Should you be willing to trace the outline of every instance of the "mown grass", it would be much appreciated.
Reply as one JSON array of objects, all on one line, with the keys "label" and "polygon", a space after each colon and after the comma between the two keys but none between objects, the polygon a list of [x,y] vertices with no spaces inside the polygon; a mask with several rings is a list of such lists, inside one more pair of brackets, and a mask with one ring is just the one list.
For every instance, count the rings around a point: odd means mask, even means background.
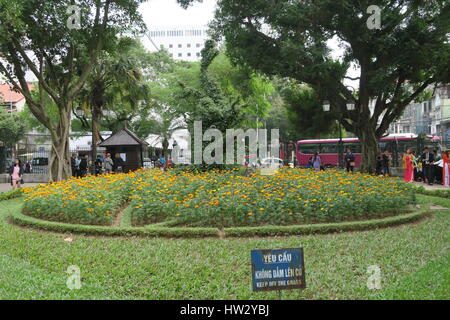
[{"label": "mown grass", "polygon": [[[431,217],[416,223],[390,228],[361,232],[293,237],[230,239],[165,239],[86,237],[74,235],[72,242],[63,241],[67,236],[24,229],[5,223],[5,217],[15,211],[20,210],[21,200],[11,200],[0,203],[0,287],[0,299],[60,299],[64,298],[95,299],[113,298],[126,299],[277,299],[277,292],[255,293],[251,291],[250,249],[294,247],[304,247],[307,287],[304,291],[295,290],[283,292],[283,299],[364,299],[397,298],[419,299],[425,297],[443,297],[441,288],[418,286],[414,291],[414,280],[418,272],[425,273],[423,277],[446,282],[438,270],[427,265],[448,255],[450,222],[449,211],[438,211]],[[70,264],[79,266],[82,278],[82,289],[71,291],[66,288],[67,268]],[[382,291],[369,290],[366,285],[368,277],[367,268],[371,265],[379,265],[382,273]],[[448,259],[437,263],[438,267],[448,267]],[[428,198],[418,196],[420,203],[429,202]],[[443,298],[450,298],[448,292]]]},{"label": "mown grass", "polygon": [[373,298],[390,299],[421,299],[425,300],[436,299],[449,299],[450,287],[450,254],[448,254],[443,257],[429,263],[418,271],[403,279],[391,287],[383,291],[377,296]]}]

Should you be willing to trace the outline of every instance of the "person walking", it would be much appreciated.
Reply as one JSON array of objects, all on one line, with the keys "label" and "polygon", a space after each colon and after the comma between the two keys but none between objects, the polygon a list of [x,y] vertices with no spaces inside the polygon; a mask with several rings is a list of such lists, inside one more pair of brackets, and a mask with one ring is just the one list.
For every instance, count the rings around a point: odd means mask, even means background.
[{"label": "person walking", "polygon": [[442,183],[445,187],[449,187],[450,185],[450,149],[447,149],[442,155],[443,164],[442,173]]},{"label": "person walking", "polygon": [[388,150],[385,150],[382,155],[382,160],[383,174],[386,176],[390,176],[390,156]]},{"label": "person walking", "polygon": [[415,150],[414,149],[411,153],[413,160],[413,177],[414,181],[418,181],[419,177],[419,164],[418,160],[419,160],[416,154]]},{"label": "person walking", "polygon": [[353,173],[355,165],[355,157],[353,153],[352,152],[351,148],[349,148],[348,147],[347,152],[344,158],[346,166],[346,171],[349,172],[351,171]]},{"label": "person walking", "polygon": [[438,184],[442,184],[443,182],[443,177],[442,172],[443,174],[443,168],[442,153],[437,150],[434,150],[433,154],[434,154],[433,172],[434,176],[434,182],[436,182]]},{"label": "person walking", "polygon": [[313,159],[313,166],[316,171],[320,171],[322,166],[322,164],[321,157],[320,157],[318,152],[315,152]]},{"label": "person walking", "polygon": [[77,159],[78,155],[75,153],[73,153],[71,157],[71,167],[72,175],[73,177],[77,177]]},{"label": "person walking", "polygon": [[100,174],[102,174],[103,168],[103,163],[102,159],[100,155],[97,155],[97,157],[94,163],[95,170],[95,174],[96,176]]},{"label": "person walking", "polygon": [[123,171],[123,167],[125,163],[123,159],[121,158],[119,153],[116,153],[113,162],[114,160],[114,165],[113,169],[115,173],[122,173]]},{"label": "person walking", "polygon": [[424,178],[424,183],[429,183],[427,184],[432,185],[434,181],[434,165],[433,167],[434,161],[434,154],[430,152],[429,151],[428,147],[427,146],[424,150],[423,154],[421,156],[421,160],[423,168]]},{"label": "person walking", "polygon": [[414,168],[413,164],[414,162],[413,158],[412,151],[409,147],[406,152],[403,156],[403,165],[405,170],[404,173],[404,179],[405,183],[409,183],[414,181]]},{"label": "person walking", "polygon": [[86,176],[88,167],[88,155],[86,155],[81,158],[79,166],[80,176],[82,178]]},{"label": "person walking", "polygon": [[104,164],[105,169],[106,173],[111,173],[113,171],[114,163],[112,159],[111,160],[111,155],[112,154],[108,153],[105,159]]},{"label": "person walking", "polygon": [[21,187],[21,185],[23,174],[23,169],[21,161],[17,158],[14,163],[11,166],[9,170],[11,181],[12,190],[14,190]]}]

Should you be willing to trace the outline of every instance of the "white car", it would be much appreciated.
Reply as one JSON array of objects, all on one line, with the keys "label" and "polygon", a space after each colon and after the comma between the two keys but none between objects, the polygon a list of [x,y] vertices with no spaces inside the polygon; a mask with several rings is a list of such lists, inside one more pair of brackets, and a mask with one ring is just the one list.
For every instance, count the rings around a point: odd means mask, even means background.
[{"label": "white car", "polygon": [[278,158],[265,158],[261,160],[261,165],[262,167],[271,168],[282,168],[284,165],[284,163],[282,159]]}]

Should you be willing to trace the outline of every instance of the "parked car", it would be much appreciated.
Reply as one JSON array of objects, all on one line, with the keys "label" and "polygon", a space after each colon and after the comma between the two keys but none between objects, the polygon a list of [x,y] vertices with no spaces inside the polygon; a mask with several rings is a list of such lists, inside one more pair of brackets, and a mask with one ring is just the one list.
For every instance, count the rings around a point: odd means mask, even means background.
[{"label": "parked car", "polygon": [[47,157],[34,157],[32,160],[31,165],[33,169],[33,173],[46,173],[48,172],[48,168],[49,160]]},{"label": "parked car", "polygon": [[282,168],[283,166],[283,160],[279,158],[265,158],[261,160],[261,166],[263,167],[278,168]]}]

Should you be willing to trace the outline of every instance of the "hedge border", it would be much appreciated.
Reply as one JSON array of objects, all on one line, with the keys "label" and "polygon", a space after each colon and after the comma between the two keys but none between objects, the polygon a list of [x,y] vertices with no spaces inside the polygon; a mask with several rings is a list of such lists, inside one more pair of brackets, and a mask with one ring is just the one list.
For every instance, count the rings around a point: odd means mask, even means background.
[{"label": "hedge border", "polygon": [[234,228],[226,228],[222,231],[216,228],[179,228],[155,227],[151,228],[145,227],[115,227],[69,224],[46,221],[24,215],[20,212],[14,213],[8,217],[9,221],[15,225],[52,232],[80,234],[98,236],[140,237],[163,238],[225,238],[248,237],[287,236],[299,235],[322,234],[341,232],[362,231],[388,227],[400,225],[417,221],[431,214],[431,212],[428,207],[411,213],[380,219],[350,222],[320,224],[285,226],[238,227]]},{"label": "hedge border", "polygon": [[426,189],[422,186],[418,187],[415,187],[416,192],[423,195],[434,197],[442,198],[446,199],[450,199],[450,189],[442,189],[428,190]]},{"label": "hedge border", "polygon": [[4,201],[9,200],[16,198],[22,197],[23,195],[22,188],[18,188],[18,189],[8,191],[0,193],[0,201]]}]

